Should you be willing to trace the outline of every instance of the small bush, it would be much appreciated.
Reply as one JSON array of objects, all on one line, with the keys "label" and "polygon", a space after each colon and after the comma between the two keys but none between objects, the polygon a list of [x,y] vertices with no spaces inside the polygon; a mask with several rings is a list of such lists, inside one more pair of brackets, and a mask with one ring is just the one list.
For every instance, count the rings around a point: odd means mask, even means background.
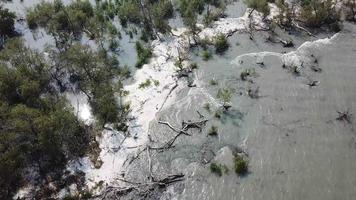
[{"label": "small bush", "polygon": [[113,39],[109,41],[109,49],[114,52],[115,52],[119,46],[119,42],[117,40]]},{"label": "small bush", "polygon": [[214,79],[211,79],[209,82],[209,84],[213,86],[218,85],[218,81]]},{"label": "small bush", "polygon": [[223,113],[220,109],[216,111],[214,115],[214,117],[220,119],[222,116]]},{"label": "small bush", "polygon": [[159,86],[160,82],[157,80],[153,80],[155,86]]},{"label": "small bush", "polygon": [[0,35],[3,36],[11,36],[14,32],[15,29],[14,26],[16,16],[15,13],[11,12],[7,9],[2,9],[4,8],[0,7]]},{"label": "small bush", "polygon": [[191,65],[190,63],[190,67],[189,65],[190,69],[194,70],[192,69],[198,69],[198,67],[197,63],[192,63]]},{"label": "small bush", "polygon": [[265,16],[269,15],[270,11],[268,4],[268,0],[245,0],[245,2],[249,8],[255,9],[256,10],[260,12]]},{"label": "small bush", "polygon": [[236,154],[234,160],[234,164],[235,172],[239,175],[243,175],[247,173],[248,171],[248,161],[246,160],[241,156]]},{"label": "small bush", "polygon": [[202,52],[202,57],[204,61],[205,61],[209,60],[212,56],[210,52],[211,51],[205,50]]},{"label": "small bush", "polygon": [[227,166],[223,164],[219,164],[214,162],[212,164],[211,162],[210,168],[211,172],[219,176],[221,176],[224,174],[222,173],[228,174],[229,172],[229,170]]},{"label": "small bush", "polygon": [[143,89],[149,87],[151,84],[151,80],[150,79],[146,79],[144,82],[140,83],[138,87],[139,89]]},{"label": "small bush", "polygon": [[150,58],[152,57],[152,52],[151,48],[147,48],[142,45],[138,40],[136,43],[137,58],[138,56],[136,66],[137,68],[141,68],[143,65],[148,63]]},{"label": "small bush", "polygon": [[203,19],[203,23],[206,27],[210,26],[213,22],[219,20],[219,18],[223,17],[224,15],[224,10],[222,9],[218,9],[213,11],[212,10],[209,14],[205,14]]},{"label": "small bush", "polygon": [[222,176],[223,172],[223,169],[221,164],[213,163],[211,163],[210,168],[211,172],[219,176]]},{"label": "small bush", "polygon": [[216,52],[218,53],[222,53],[226,51],[229,47],[228,41],[227,40],[224,34],[219,34],[215,39],[214,45],[215,47]]},{"label": "small bush", "polygon": [[128,25],[126,24],[129,22],[136,24],[139,24],[141,21],[143,17],[140,11],[140,8],[137,2],[136,1],[128,0],[129,1],[124,1],[124,4],[121,4],[121,6],[119,8],[118,16],[120,20],[121,23],[124,27]]},{"label": "small bush", "polygon": [[208,135],[212,136],[216,136],[218,133],[218,128],[215,126],[211,126],[211,127],[208,132]]},{"label": "small bush", "polygon": [[207,38],[203,38],[205,39],[201,39],[199,42],[200,46],[205,50],[207,50],[208,46],[212,44],[211,43],[209,39]]},{"label": "small bush", "polygon": [[335,7],[335,3],[331,0],[310,0],[308,1],[303,1],[302,4],[301,15],[300,15],[306,26],[313,28],[318,28],[324,25],[328,25],[333,31],[339,31],[340,29],[338,22],[339,18],[340,18],[339,14],[336,10]]},{"label": "small bush", "polygon": [[218,98],[223,102],[223,106],[224,108],[227,107],[227,108],[232,106],[228,105],[230,104],[232,98],[233,92],[231,89],[227,88],[222,88],[218,90],[217,97]]}]

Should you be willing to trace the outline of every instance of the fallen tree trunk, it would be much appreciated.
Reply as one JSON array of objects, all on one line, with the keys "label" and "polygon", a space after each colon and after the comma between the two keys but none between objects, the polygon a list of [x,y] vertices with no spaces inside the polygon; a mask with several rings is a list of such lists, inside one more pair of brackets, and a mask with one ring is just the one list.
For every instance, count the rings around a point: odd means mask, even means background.
[{"label": "fallen tree trunk", "polygon": [[309,36],[316,37],[316,36],[306,29],[302,27],[297,23],[293,20],[292,23],[295,27],[307,33]]},{"label": "fallen tree trunk", "polygon": [[95,198],[103,200],[108,199],[118,199],[121,197],[126,196],[132,193],[133,197],[134,198],[141,199],[147,196],[151,193],[157,192],[162,194],[162,190],[164,190],[170,185],[177,182],[185,180],[184,179],[184,174],[172,174],[166,176],[162,178],[158,178],[152,177],[152,181],[146,182],[135,182],[120,178],[116,179],[127,184],[128,186],[115,187],[111,186],[106,188],[103,193],[99,195],[94,197]]}]

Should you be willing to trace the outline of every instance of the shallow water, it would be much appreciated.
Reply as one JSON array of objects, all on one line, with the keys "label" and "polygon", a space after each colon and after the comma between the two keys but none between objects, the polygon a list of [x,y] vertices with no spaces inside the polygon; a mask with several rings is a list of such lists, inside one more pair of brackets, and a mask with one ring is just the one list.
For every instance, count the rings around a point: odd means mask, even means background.
[{"label": "shallow water", "polygon": [[[228,40],[232,47],[221,57],[216,56],[208,62],[203,61],[192,52],[192,59],[198,63],[199,67],[195,74],[197,87],[180,90],[176,102],[171,106],[158,114],[155,121],[151,122],[150,134],[153,141],[167,141],[175,135],[168,127],[157,123],[158,120],[168,121],[178,128],[183,120],[199,121],[198,111],[210,120],[202,131],[193,131],[193,136],[182,136],[176,142],[174,148],[154,155],[153,173],[175,173],[182,172],[186,174],[186,182],[170,187],[160,199],[313,199],[354,199],[356,183],[356,134],[353,127],[354,119],[351,124],[342,121],[335,120],[338,116],[337,110],[354,112],[356,104],[356,96],[355,81],[356,67],[354,63],[356,48],[356,26],[352,24],[345,24],[345,30],[330,39],[324,39],[309,43],[304,43],[305,40],[317,40],[309,37],[292,36],[297,48],[284,48],[279,44],[266,43],[264,33],[258,33],[254,42],[250,41],[247,34],[236,34]],[[210,103],[212,109],[222,104],[216,97],[217,88],[227,87],[234,89],[231,110],[221,119],[216,119],[202,107],[206,103]],[[241,148],[248,153],[250,162],[248,176],[238,177],[233,171],[232,152],[237,148]],[[204,162],[212,159],[229,167],[229,173],[219,177],[210,172],[209,165]],[[296,76],[290,70],[282,68],[283,62],[303,63],[300,76]],[[256,73],[249,82],[240,80],[240,72],[246,68],[254,68]],[[251,99],[247,94],[247,89],[259,87],[259,99]],[[219,133],[217,137],[207,136],[207,130],[212,125],[217,125]],[[310,69],[314,59],[311,54],[317,59],[322,72],[315,72]],[[311,80],[320,81],[317,86],[311,87],[306,84]],[[218,86],[210,86],[209,81],[213,78],[218,81]],[[144,157],[141,161],[143,172],[146,161]],[[131,172],[139,171],[136,165]],[[264,61],[264,66],[255,63]],[[242,64],[235,59],[243,60]]]}]

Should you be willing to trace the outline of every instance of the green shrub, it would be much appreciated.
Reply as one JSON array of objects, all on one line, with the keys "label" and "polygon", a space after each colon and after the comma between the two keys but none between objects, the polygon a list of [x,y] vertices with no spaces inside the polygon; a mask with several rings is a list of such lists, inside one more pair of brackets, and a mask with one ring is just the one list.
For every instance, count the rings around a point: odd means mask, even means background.
[{"label": "green shrub", "polygon": [[138,41],[136,43],[137,59],[137,61],[135,66],[138,68],[141,68],[143,65],[148,63],[150,58],[152,57],[152,52],[151,48],[147,47],[149,48],[144,47],[143,44]]},{"label": "green shrub", "polygon": [[160,82],[157,80],[153,80],[155,86],[159,86]]},{"label": "green shrub", "polygon": [[241,156],[237,154],[236,154],[234,158],[234,164],[235,172],[239,175],[243,175],[247,173],[248,173],[248,161]]},{"label": "green shrub", "polygon": [[106,28],[107,24],[102,17],[100,18],[101,15],[95,15],[94,9],[88,0],[80,1],[75,1],[71,4],[66,6],[59,0],[55,0],[54,2],[43,2],[28,10],[26,17],[29,28],[32,29],[36,28],[39,26],[44,28],[52,34],[56,35],[60,33],[72,33],[78,36],[85,31],[89,36],[89,37],[93,37],[100,34],[100,30]]},{"label": "green shrub", "polygon": [[7,9],[3,9],[0,5],[0,36],[10,36],[14,34],[14,28],[15,20],[16,16],[15,13],[11,12]]},{"label": "green shrub", "polygon": [[215,163],[211,163],[210,168],[211,172],[219,176],[222,176],[223,172],[222,165],[220,164]]},{"label": "green shrub", "polygon": [[133,0],[126,0],[120,5],[119,9],[118,14],[120,21],[123,26],[126,26],[127,22],[138,24],[142,21],[143,17],[141,13],[139,5],[138,5],[137,1]]},{"label": "green shrub", "polygon": [[208,132],[208,135],[212,136],[216,136],[218,133],[218,128],[215,126],[211,126]]},{"label": "green shrub", "polygon": [[199,41],[199,45],[205,50],[207,50],[209,45],[211,45],[211,41],[207,38],[203,38],[205,39],[202,39]]},{"label": "green shrub", "polygon": [[227,106],[228,108],[228,105],[231,101],[232,97],[232,93],[233,94],[231,89],[227,88],[220,88],[217,93],[217,98],[218,98],[223,102],[223,106],[225,107]]},{"label": "green shrub", "polygon": [[224,174],[222,173],[228,174],[229,170],[227,166],[226,165],[213,162],[212,164],[211,162],[210,168],[211,172],[219,176],[221,176]]},{"label": "green shrub", "polygon": [[251,8],[260,12],[265,16],[269,15],[270,11],[268,4],[268,1],[266,0],[245,0],[245,2],[249,8]]},{"label": "green shrub", "polygon": [[146,79],[144,82],[140,83],[138,87],[139,89],[143,89],[148,87],[151,86],[151,80],[150,79]]},{"label": "green shrub", "polygon": [[213,86],[218,85],[218,81],[214,80],[216,79],[211,79],[209,82],[209,84]]},{"label": "green shrub", "polygon": [[1,137],[0,142],[0,199],[11,199],[15,192],[21,184],[23,170],[27,167],[38,166],[39,170],[40,178],[62,172],[68,160],[75,159],[84,155],[87,150],[90,135],[84,124],[78,120],[71,107],[54,86],[55,81],[52,76],[51,66],[41,54],[26,47],[19,38],[8,40],[4,47],[0,52],[0,133]]},{"label": "green shrub", "polygon": [[221,118],[223,113],[222,110],[218,109],[218,111],[217,109],[214,115],[214,117],[220,119]]},{"label": "green shrub", "polygon": [[307,0],[309,1],[303,0],[305,1],[302,1],[301,17],[307,26],[314,28],[318,28],[324,25],[329,25],[332,29],[336,30],[340,30],[340,27],[338,26],[339,14],[335,9],[335,3],[331,0]]},{"label": "green shrub", "polygon": [[227,40],[224,34],[218,34],[215,39],[214,45],[215,47],[215,49],[217,53],[222,53],[228,49],[229,47],[228,41]]},{"label": "green shrub", "polygon": [[36,28],[38,26],[45,26],[54,15],[56,11],[54,5],[54,4],[47,2],[41,2],[40,4],[36,5],[36,7],[28,10],[26,17],[29,28],[32,29]]},{"label": "green shrub", "polygon": [[202,57],[204,61],[205,61],[209,60],[212,56],[209,50],[204,50],[202,53]]},{"label": "green shrub", "polygon": [[198,64],[196,63],[191,63],[189,66],[189,68],[193,70],[194,69],[198,69]]},{"label": "green shrub", "polygon": [[217,9],[213,11],[212,10],[209,14],[205,14],[203,20],[203,24],[207,27],[211,25],[212,23],[213,22],[219,20],[219,18],[223,17],[224,15],[224,10],[222,9]]}]

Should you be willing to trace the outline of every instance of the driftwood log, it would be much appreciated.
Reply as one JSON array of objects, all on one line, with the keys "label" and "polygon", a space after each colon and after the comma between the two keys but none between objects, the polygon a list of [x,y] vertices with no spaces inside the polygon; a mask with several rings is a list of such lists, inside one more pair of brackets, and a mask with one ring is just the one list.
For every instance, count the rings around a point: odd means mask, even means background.
[{"label": "driftwood log", "polygon": [[148,196],[153,191],[158,190],[162,190],[174,183],[185,180],[184,179],[184,174],[171,174],[173,175],[168,175],[162,178],[158,178],[152,177],[152,180],[148,182],[135,182],[124,179],[118,178],[116,179],[124,183],[128,186],[121,186],[117,187],[111,186],[107,187],[102,194],[99,195],[94,197],[94,198],[103,200],[108,199],[118,199],[121,197],[128,195],[132,193],[133,197],[137,198],[142,199]]}]

